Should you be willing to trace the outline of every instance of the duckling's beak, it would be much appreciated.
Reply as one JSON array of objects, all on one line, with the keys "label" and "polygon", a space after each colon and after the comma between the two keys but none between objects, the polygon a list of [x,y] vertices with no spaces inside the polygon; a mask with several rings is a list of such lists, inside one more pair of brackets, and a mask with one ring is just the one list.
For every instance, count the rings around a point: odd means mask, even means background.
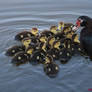
[{"label": "duckling's beak", "polygon": [[79,29],[81,22],[78,18],[78,20],[76,22],[75,26],[72,27],[72,30],[77,31]]}]

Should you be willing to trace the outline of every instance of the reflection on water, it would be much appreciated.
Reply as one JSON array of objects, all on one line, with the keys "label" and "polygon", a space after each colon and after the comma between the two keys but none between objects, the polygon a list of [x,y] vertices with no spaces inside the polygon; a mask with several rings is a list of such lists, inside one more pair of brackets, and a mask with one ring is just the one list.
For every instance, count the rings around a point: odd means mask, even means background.
[{"label": "reflection on water", "polygon": [[92,88],[92,72],[91,74],[92,68],[92,63],[87,64],[85,59],[82,57],[78,56],[74,57],[70,60],[68,64],[64,65],[59,64],[60,68],[60,72],[58,76],[54,79],[51,79],[49,78],[44,74],[42,65],[37,66],[33,66],[29,64],[26,64],[19,67],[12,66],[10,63],[10,58],[5,56],[4,54],[6,48],[14,44],[16,44],[16,41],[14,41],[14,36],[19,32],[25,29],[30,29],[30,28],[35,26],[39,28],[40,30],[47,29],[52,25],[57,25],[57,24],[59,21],[70,22],[74,23],[78,16],[83,15],[87,15],[91,17],[92,17],[92,1],[90,0],[43,0],[1,0],[0,3],[0,92],[10,92],[8,91],[15,92],[46,92],[62,92],[60,91],[67,92],[87,92],[88,90],[88,88]]}]

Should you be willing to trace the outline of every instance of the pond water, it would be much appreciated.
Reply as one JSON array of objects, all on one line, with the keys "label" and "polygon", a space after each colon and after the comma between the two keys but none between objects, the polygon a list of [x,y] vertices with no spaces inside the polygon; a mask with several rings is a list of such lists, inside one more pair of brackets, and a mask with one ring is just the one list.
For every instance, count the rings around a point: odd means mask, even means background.
[{"label": "pond water", "polygon": [[[60,71],[57,77],[52,79],[45,75],[44,71],[43,70],[43,66],[41,65],[33,66],[30,64],[25,64],[18,67],[13,66],[10,62],[11,62],[11,58],[8,57],[4,55],[5,52],[8,47],[17,43],[18,42],[14,41],[14,37],[17,33],[23,31],[21,30],[27,29],[27,30],[33,27],[38,27],[39,29],[40,30],[47,29],[52,25],[57,25],[59,21],[70,22],[75,23],[76,19],[81,15],[87,15],[91,17],[92,17],[92,0],[0,0],[0,92],[88,92],[88,88],[92,88],[92,62],[90,62],[91,61],[85,59],[84,57],[78,56],[74,56],[67,64],[63,65],[59,63]],[[91,63],[87,63],[87,61],[88,61]]]}]

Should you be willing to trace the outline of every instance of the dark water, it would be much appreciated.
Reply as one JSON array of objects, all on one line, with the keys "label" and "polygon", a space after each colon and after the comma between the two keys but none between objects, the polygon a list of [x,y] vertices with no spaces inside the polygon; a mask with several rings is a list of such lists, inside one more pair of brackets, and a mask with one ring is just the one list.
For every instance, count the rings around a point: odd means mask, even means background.
[{"label": "dark water", "polygon": [[56,78],[52,79],[47,76],[44,74],[42,65],[35,66],[29,65],[31,64],[26,64],[19,67],[12,66],[10,62],[11,58],[7,57],[4,55],[6,48],[12,45],[15,45],[16,43],[14,40],[14,36],[19,32],[25,29],[29,29],[36,26],[37,27],[41,30],[44,29],[48,29],[51,25],[55,24],[56,26],[59,21],[70,22],[74,23],[78,16],[83,15],[87,15],[91,17],[92,17],[92,0],[0,0],[0,92],[88,92],[88,88],[92,88],[92,62],[88,64],[86,61],[88,61],[87,60],[80,56],[76,56],[71,59],[68,64],[63,65],[61,64],[59,65],[60,69],[59,75]]}]

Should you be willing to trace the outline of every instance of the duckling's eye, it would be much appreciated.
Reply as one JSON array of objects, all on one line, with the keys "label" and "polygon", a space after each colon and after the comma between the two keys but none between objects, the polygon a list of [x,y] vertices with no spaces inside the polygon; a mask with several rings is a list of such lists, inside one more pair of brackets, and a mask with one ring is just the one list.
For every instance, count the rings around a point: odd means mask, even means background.
[{"label": "duckling's eye", "polygon": [[15,51],[16,50],[12,50],[13,54]]},{"label": "duckling's eye", "polygon": [[21,60],[21,57],[19,55],[18,60]]},{"label": "duckling's eye", "polygon": [[25,36],[21,35],[19,36],[22,38]]},{"label": "duckling's eye", "polygon": [[67,56],[70,56],[69,52],[68,54],[67,52]]}]

